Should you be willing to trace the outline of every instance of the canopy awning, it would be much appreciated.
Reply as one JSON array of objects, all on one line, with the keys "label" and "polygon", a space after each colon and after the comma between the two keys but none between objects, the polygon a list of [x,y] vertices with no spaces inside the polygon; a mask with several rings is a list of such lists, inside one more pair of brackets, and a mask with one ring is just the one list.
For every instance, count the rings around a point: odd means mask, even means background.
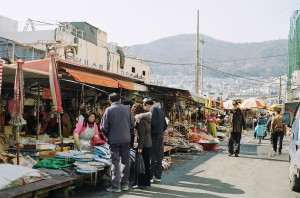
[{"label": "canopy awning", "polygon": [[297,101],[293,102],[287,102],[282,105],[282,112],[285,113],[294,113],[296,110],[297,106],[299,102],[300,101]]},{"label": "canopy awning", "polygon": [[192,100],[194,100],[196,102],[201,104],[205,104],[206,100],[205,98],[199,96],[193,95],[190,93]]},{"label": "canopy awning", "polygon": [[120,87],[118,81],[111,78],[95,74],[76,70],[63,67],[60,68],[62,68],[75,80],[81,82],[96,85],[107,87],[116,88]]},{"label": "canopy awning", "polygon": [[119,88],[123,88],[137,91],[148,91],[148,87],[144,85],[141,85],[136,83],[128,82],[120,80],[118,80],[119,84]]}]

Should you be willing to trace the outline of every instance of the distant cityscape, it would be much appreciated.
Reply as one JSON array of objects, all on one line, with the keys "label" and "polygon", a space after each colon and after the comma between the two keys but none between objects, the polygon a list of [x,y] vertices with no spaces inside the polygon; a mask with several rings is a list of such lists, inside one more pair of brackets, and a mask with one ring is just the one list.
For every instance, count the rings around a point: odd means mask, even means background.
[{"label": "distant cityscape", "polygon": [[[204,97],[209,96],[213,96],[213,98],[217,98],[222,96],[223,100],[229,99],[242,98],[246,98],[255,97],[264,99],[268,104],[268,105],[272,105],[278,103],[278,98],[280,87],[280,78],[266,78],[248,77],[251,81],[245,79],[223,78],[206,77],[204,80],[202,94],[199,95]],[[151,77],[153,81],[158,83],[162,86],[172,87],[181,89],[185,89],[195,93],[195,76],[189,76],[181,74],[169,76],[154,75],[153,72]],[[286,96],[287,79],[286,75],[281,77],[281,96],[280,100],[284,100]]]}]

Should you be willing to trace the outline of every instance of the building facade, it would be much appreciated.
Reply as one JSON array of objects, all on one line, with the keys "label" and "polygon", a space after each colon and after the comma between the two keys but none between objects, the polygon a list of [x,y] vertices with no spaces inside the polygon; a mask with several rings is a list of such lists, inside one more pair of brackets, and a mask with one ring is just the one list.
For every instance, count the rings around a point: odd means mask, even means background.
[{"label": "building facade", "polygon": [[29,45],[46,52],[50,50],[54,50],[58,58],[81,64],[103,70],[138,79],[149,84],[150,80],[150,66],[139,58],[126,56],[125,48],[123,48],[113,43],[107,43],[107,33],[86,22],[61,22],[54,25],[56,27],[49,30],[37,30],[18,32],[19,31],[0,32],[0,37],[6,38],[29,46]]}]

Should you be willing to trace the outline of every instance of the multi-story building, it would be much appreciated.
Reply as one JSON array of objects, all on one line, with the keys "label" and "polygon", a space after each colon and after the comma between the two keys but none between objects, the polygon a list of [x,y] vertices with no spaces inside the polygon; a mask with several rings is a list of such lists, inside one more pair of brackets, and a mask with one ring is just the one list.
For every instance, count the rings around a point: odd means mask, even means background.
[{"label": "multi-story building", "polygon": [[[10,31],[0,32],[0,36],[23,44],[33,46],[38,49],[44,50],[46,53],[49,49],[54,50],[58,58],[78,63],[99,69],[138,79],[148,83],[150,82],[150,66],[139,58],[133,57],[127,57],[124,49],[116,44],[112,43],[107,43],[107,33],[86,22],[59,22],[53,26],[48,30],[36,30],[33,26],[31,31],[17,31],[10,27]],[[5,17],[2,20],[0,15],[0,22],[5,20],[7,24],[16,22]],[[32,25],[32,19],[28,22]],[[28,26],[23,30],[29,30]]]}]

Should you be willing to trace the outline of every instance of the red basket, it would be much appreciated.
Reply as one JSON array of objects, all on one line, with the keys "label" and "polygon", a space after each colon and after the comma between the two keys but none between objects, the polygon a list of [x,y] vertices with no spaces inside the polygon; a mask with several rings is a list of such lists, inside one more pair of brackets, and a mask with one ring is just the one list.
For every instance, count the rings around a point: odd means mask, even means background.
[{"label": "red basket", "polygon": [[202,145],[203,149],[206,150],[210,151],[215,150],[218,148],[218,144],[216,143],[200,143],[198,144]]}]

